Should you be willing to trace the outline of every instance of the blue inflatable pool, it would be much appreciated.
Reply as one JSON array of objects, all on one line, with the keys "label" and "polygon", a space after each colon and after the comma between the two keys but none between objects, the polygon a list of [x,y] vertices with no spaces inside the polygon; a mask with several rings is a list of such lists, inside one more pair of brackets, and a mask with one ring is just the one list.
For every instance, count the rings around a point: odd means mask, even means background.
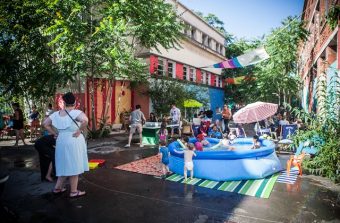
[{"label": "blue inflatable pool", "polygon": [[[229,151],[225,149],[209,149],[209,147],[204,149],[206,151],[194,151],[198,155],[193,158],[194,168],[194,177],[211,180],[220,181],[254,179],[260,179],[282,170],[280,162],[275,152],[275,146],[273,142],[266,140],[261,141],[261,147],[258,149],[250,149],[252,145],[252,138],[241,138],[234,140],[232,146],[237,148],[233,151]],[[183,153],[178,153],[178,151],[182,150],[180,143],[176,141],[169,144],[170,158],[169,168],[172,172],[183,175],[184,164],[183,157]],[[208,138],[208,140],[212,146],[218,143],[220,139],[214,139]],[[191,138],[189,142],[194,143],[196,142],[196,138]]]}]

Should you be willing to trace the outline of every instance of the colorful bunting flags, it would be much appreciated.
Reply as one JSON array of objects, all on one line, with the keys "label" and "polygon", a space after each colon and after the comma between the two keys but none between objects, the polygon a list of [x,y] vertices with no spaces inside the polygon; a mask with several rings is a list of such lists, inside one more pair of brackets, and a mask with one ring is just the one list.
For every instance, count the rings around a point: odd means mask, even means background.
[{"label": "colorful bunting flags", "polygon": [[229,59],[225,61],[212,65],[215,68],[227,68],[231,69],[236,68],[240,68],[251,65],[256,64],[260,62],[269,58],[269,56],[264,47],[261,47],[254,50],[244,54],[235,58]]}]

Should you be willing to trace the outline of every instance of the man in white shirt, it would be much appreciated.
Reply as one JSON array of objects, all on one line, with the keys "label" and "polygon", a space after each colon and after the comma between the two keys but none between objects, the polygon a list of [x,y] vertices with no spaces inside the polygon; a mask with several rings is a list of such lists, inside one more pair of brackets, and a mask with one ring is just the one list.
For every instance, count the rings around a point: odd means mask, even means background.
[{"label": "man in white shirt", "polygon": [[171,137],[173,137],[174,132],[174,128],[175,129],[177,128],[179,132],[179,135],[181,135],[180,124],[181,114],[180,109],[177,108],[175,104],[172,104],[172,107],[170,111],[171,124],[177,125],[179,126],[173,127],[172,126],[171,133]]}]

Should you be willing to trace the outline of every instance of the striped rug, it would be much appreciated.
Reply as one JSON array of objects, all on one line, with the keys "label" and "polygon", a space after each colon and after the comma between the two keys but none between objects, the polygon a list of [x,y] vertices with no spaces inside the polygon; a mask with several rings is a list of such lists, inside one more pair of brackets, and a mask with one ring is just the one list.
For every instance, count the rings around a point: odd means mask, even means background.
[{"label": "striped rug", "polygon": [[261,198],[269,198],[270,194],[279,175],[280,174],[275,174],[262,179],[254,180],[230,181],[224,181],[220,182],[201,179],[195,178],[185,181],[183,176],[177,174],[173,174],[165,179],[167,180],[186,184],[194,185],[211,189],[221,190],[222,191],[233,192],[245,195],[258,197]]},{"label": "striped rug", "polygon": [[290,170],[290,174],[288,177],[287,172],[288,171],[282,171],[277,180],[278,183],[293,184],[295,183],[297,178],[299,174],[299,172],[297,168],[293,168]]}]

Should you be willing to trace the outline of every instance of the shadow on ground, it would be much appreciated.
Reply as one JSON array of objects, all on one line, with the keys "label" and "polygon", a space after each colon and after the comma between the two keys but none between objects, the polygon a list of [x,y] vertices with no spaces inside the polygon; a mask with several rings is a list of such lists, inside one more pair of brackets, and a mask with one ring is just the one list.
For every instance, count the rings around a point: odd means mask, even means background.
[{"label": "shadow on ground", "polygon": [[[113,167],[157,154],[157,148],[146,148],[132,147],[128,149],[122,149],[126,139],[122,136],[105,141],[90,142],[89,148],[96,148],[96,145],[110,147],[110,143],[114,142],[112,146],[121,148],[109,153],[89,153],[89,158],[104,158],[107,162],[105,166],[86,173],[81,178],[79,187],[88,193],[86,197],[75,199],[69,199],[66,193],[60,196],[51,195],[53,184],[40,181],[40,177],[37,152],[31,146],[15,148],[3,146],[0,150],[1,165],[8,170],[10,176],[2,196],[2,204],[14,212],[18,218],[18,222],[136,222],[194,222],[198,223],[211,222],[340,222],[340,214],[339,187],[322,178],[307,176],[298,179],[295,185],[289,185],[276,183],[269,199],[264,199],[188,185],[166,181],[153,177],[114,169]],[[1,222],[10,221],[9,217],[1,216]],[[288,156],[279,156],[283,163]]]}]

